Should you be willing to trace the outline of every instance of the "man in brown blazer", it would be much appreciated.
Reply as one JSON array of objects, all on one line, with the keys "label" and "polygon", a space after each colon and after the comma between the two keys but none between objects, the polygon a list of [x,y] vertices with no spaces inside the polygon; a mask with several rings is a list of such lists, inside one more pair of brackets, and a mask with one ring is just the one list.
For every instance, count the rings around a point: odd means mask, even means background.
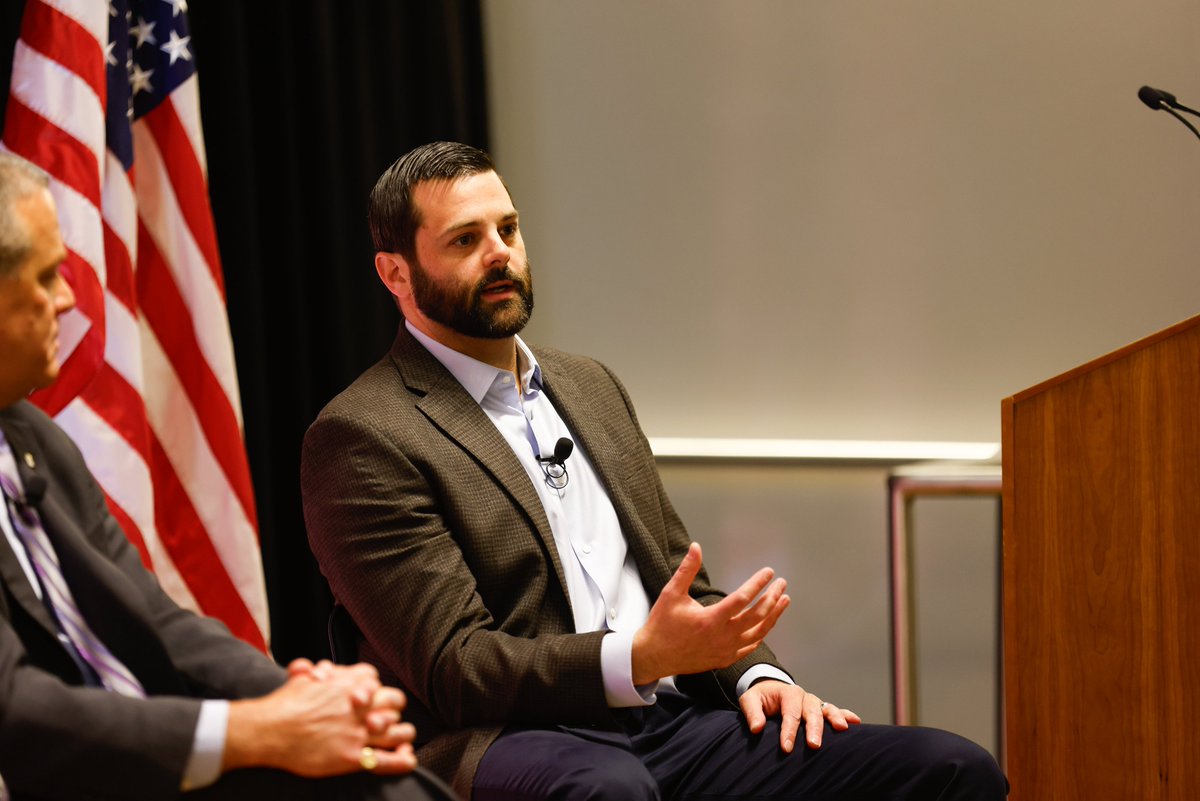
[{"label": "man in brown blazer", "polygon": [[486,154],[464,145],[435,142],[404,155],[381,177],[370,198],[377,271],[406,318],[389,353],[326,407],[305,437],[302,471],[305,512],[311,545],[339,603],[356,623],[358,655],[408,692],[422,763],[475,799],[612,798],[888,798],[997,799],[1006,785],[992,758],[972,743],[942,731],[861,724],[858,716],[799,688],[761,641],[790,603],[784,583],[764,568],[727,597],[709,584],[700,558],[664,491],[629,397],[612,372],[594,360],[524,344],[517,335],[533,310],[532,282],[516,209]]}]

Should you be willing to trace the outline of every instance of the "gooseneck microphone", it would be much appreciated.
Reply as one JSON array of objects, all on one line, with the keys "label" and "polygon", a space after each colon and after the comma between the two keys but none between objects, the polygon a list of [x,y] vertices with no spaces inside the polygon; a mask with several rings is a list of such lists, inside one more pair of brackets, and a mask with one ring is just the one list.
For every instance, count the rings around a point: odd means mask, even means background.
[{"label": "gooseneck microphone", "polygon": [[574,445],[573,441],[566,437],[560,437],[555,445],[553,455],[536,457],[543,471],[547,485],[553,489],[561,491],[567,485],[569,478],[565,462],[573,451]]},{"label": "gooseneck microphone", "polygon": [[1190,123],[1179,114],[1176,110],[1200,117],[1200,112],[1183,105],[1179,103],[1174,95],[1168,92],[1148,86],[1142,86],[1138,91],[1138,97],[1145,105],[1154,110],[1163,110],[1170,114],[1181,122],[1195,135],[1200,139],[1200,132]]}]

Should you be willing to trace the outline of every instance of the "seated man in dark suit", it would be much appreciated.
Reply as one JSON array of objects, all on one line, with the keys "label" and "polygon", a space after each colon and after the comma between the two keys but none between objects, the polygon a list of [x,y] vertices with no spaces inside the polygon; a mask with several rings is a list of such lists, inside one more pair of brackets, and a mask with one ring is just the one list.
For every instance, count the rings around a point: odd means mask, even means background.
[{"label": "seated man in dark suit", "polygon": [[51,420],[22,398],[53,380],[58,372],[57,316],[73,307],[73,293],[58,271],[65,252],[45,174],[12,154],[0,153],[0,532],[0,773],[12,799],[165,799],[169,798],[266,799],[284,798],[411,799],[448,798],[434,779],[416,774],[412,725],[399,720],[405,700],[401,691],[381,685],[375,668],[296,661],[285,671],[216,622],[181,609],[163,593],[109,513],[102,494],[72,442]]},{"label": "seated man in dark suit", "polygon": [[[423,763],[476,801],[528,799],[806,799],[996,801],[1006,794],[1004,778],[990,754],[950,732],[869,724],[797,685],[762,641],[789,603],[783,584],[764,568],[728,597],[709,583],[700,555],[669,502],[627,393],[610,370],[592,359],[525,344],[518,336],[533,309],[532,280],[516,208],[487,155],[464,145],[435,142],[404,155],[380,178],[371,196],[369,217],[376,248],[375,267],[406,318],[389,353],[326,407],[306,435],[301,469],[309,540],[336,597],[360,628],[359,655],[408,692]],[[714,364],[713,377],[738,391],[736,369]],[[596,244],[619,252],[619,245],[598,231]]]}]

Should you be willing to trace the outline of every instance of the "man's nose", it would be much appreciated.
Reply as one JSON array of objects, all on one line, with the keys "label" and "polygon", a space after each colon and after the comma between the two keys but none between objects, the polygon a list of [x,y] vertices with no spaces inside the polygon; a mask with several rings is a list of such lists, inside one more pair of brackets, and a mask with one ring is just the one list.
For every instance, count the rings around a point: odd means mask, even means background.
[{"label": "man's nose", "polygon": [[56,283],[54,298],[56,315],[60,315],[75,307],[75,294],[70,284],[64,277],[60,276]]},{"label": "man's nose", "polygon": [[488,266],[500,266],[507,265],[511,258],[511,249],[508,243],[500,235],[498,231],[493,231],[487,238],[487,249],[485,255],[485,261]]}]

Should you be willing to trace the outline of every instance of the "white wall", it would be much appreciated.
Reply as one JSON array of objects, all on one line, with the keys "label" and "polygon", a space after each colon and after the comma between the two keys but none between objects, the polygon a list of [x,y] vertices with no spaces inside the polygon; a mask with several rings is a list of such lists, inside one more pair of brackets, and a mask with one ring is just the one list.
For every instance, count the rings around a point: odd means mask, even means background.
[{"label": "white wall", "polygon": [[1142,83],[1159,86],[1200,107],[1200,5],[1182,0],[953,2],[652,0],[485,0],[494,155],[516,198],[536,271],[538,303],[530,338],[601,357],[625,378],[649,435],[999,440],[999,399],[1199,311],[1200,141],[1167,115],[1147,109],[1135,97]]}]

